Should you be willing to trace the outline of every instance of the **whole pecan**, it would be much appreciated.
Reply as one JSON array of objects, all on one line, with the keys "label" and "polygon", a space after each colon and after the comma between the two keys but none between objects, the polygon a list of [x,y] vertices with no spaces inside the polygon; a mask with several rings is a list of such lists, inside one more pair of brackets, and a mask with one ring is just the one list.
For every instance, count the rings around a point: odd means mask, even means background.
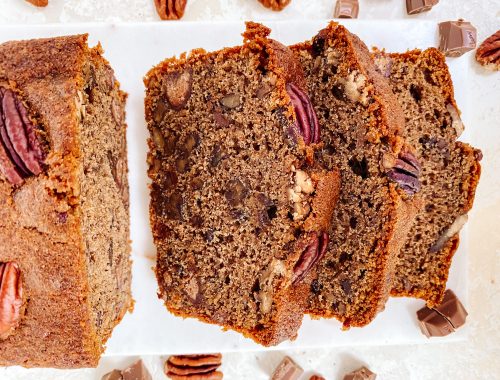
[{"label": "whole pecan", "polygon": [[21,274],[18,264],[11,262],[0,263],[0,339],[6,339],[19,324],[21,311],[23,300],[23,291],[21,278]]},{"label": "whole pecan", "polygon": [[482,65],[486,68],[497,71],[500,70],[500,30],[499,30],[491,36],[486,39],[479,47],[476,52],[476,60]]},{"label": "whole pecan", "polygon": [[392,180],[398,183],[398,184],[407,194],[412,195],[420,191],[421,185],[419,178],[421,170],[421,167],[418,161],[412,153],[406,151],[401,153],[390,170],[387,172],[387,176]]},{"label": "whole pecan", "polygon": [[35,6],[40,7],[44,7],[48,5],[48,0],[25,0]]},{"label": "whole pecan", "polygon": [[292,126],[302,137],[306,145],[313,143],[320,143],[320,128],[316,113],[312,105],[312,103],[307,94],[294,84],[289,82],[286,86],[286,90],[289,95],[296,114],[296,123]]},{"label": "whole pecan", "polygon": [[318,235],[316,232],[310,232],[308,238],[308,242],[294,268],[294,273],[292,279],[292,283],[295,284],[303,280],[306,275],[312,268],[325,254],[329,241],[329,237],[327,233],[323,232]]},{"label": "whole pecan", "polygon": [[44,159],[44,153],[35,127],[29,118],[27,109],[15,93],[11,90],[0,86],[0,170],[10,183],[20,185],[26,177],[39,174],[42,170],[42,166]]},{"label": "whole pecan", "polygon": [[155,0],[155,4],[156,8],[158,14],[162,20],[177,20],[182,18],[186,6],[187,0]]},{"label": "whole pecan", "polygon": [[279,11],[286,7],[291,1],[292,0],[259,0],[262,5],[275,11]]},{"label": "whole pecan", "polygon": [[222,354],[200,354],[198,355],[184,355],[170,356],[165,364],[165,373],[170,379],[177,380],[197,379],[200,380],[218,380],[223,378],[222,372],[216,370],[221,364]]}]

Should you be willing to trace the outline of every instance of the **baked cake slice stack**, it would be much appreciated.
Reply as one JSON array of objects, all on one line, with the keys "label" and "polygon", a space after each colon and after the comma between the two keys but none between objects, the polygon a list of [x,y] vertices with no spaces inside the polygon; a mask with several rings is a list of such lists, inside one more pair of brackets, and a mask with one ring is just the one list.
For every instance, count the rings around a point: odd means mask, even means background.
[{"label": "baked cake slice stack", "polygon": [[453,255],[458,248],[459,238],[458,233],[467,220],[467,212],[471,209],[480,173],[481,152],[467,144],[456,141],[464,129],[454,97],[452,81],[443,54],[436,49],[431,48],[424,51],[415,50],[402,54],[392,54],[381,52],[375,52],[374,57],[381,73],[388,78],[395,94],[405,113],[406,124],[404,130],[404,135],[416,149],[416,155],[422,166],[422,191],[423,205],[399,255],[392,291],[394,296],[410,296],[425,299],[430,306],[438,305],[442,300]]},{"label": "baked cake slice stack", "polygon": [[390,292],[397,256],[417,209],[417,194],[420,189],[420,165],[414,154],[413,148],[404,141],[401,134],[404,123],[403,113],[387,82],[376,70],[369,53],[363,42],[341,25],[332,22],[311,41],[292,47],[304,69],[308,90],[322,129],[322,148],[316,152],[315,158],[328,168],[338,167],[341,174],[341,190],[338,203],[334,211],[329,235],[331,243],[318,269],[318,277],[312,283],[308,313],[318,317],[334,317],[343,322],[344,327],[367,325],[384,306]]},{"label": "baked cake slice stack", "polygon": [[314,155],[320,144],[323,135],[308,96],[301,68],[288,48],[268,38],[269,29],[248,22],[244,45],[211,53],[196,49],[187,57],[165,60],[146,75],[146,117],[150,134],[149,175],[152,180],[150,214],[157,255],[156,273],[162,298],[170,311],[177,315],[196,318],[236,330],[264,345],[272,345],[295,337],[303,316],[315,266],[329,246],[328,230],[339,187],[338,174],[332,165],[328,171],[314,163]]}]

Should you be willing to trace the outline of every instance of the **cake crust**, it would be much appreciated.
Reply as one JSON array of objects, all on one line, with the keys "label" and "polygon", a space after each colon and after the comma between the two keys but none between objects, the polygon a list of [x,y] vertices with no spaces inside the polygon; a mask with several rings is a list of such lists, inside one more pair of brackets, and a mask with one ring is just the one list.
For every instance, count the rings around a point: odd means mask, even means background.
[{"label": "cake crust", "polygon": [[[86,34],[56,38],[8,42],[0,45],[0,85],[15,88],[23,102],[29,107],[30,117],[40,128],[47,147],[43,173],[25,178],[20,186],[13,185],[0,174],[0,246],[0,262],[16,262],[20,267],[24,298],[24,312],[19,325],[9,337],[0,341],[0,365],[19,365],[27,367],[48,367],[71,368],[96,366],[111,329],[131,306],[128,230],[128,205],[117,206],[116,215],[124,220],[116,223],[122,226],[116,241],[116,249],[124,252],[123,274],[117,278],[123,282],[121,291],[128,295],[125,302],[116,312],[120,317],[101,321],[101,326],[96,325],[95,306],[91,293],[102,289],[89,272],[93,266],[84,234],[89,214],[86,207],[91,201],[81,197],[87,187],[83,161],[87,154],[81,142],[82,96],[86,82],[84,67],[90,62],[103,67],[109,65],[101,56],[101,48],[88,49]],[[116,82],[111,90],[117,99],[116,108],[122,112],[126,95],[120,91]],[[129,193],[126,178],[123,183],[123,193]],[[124,118],[116,127],[125,131]],[[91,113],[91,102],[85,100]],[[104,332],[100,328],[110,328]],[[105,255],[102,251],[95,254]]]}]

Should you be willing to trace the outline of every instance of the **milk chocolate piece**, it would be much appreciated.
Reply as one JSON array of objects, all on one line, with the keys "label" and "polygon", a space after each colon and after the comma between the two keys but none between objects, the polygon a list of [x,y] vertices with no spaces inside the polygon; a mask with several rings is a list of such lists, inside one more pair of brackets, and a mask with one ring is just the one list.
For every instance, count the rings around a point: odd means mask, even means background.
[{"label": "milk chocolate piece", "polygon": [[123,378],[120,370],[116,370],[116,369],[104,375],[101,380],[123,380]]},{"label": "milk chocolate piece", "polygon": [[144,365],[142,361],[143,360],[139,360],[134,363],[122,371],[122,376],[123,380],[152,380],[152,377],[149,372]]},{"label": "milk chocolate piece", "polygon": [[334,18],[346,18],[350,19],[358,17],[359,9],[359,5],[358,0],[337,0],[334,12]]},{"label": "milk chocolate piece", "polygon": [[453,326],[445,317],[435,310],[425,307],[417,311],[417,317],[419,321],[419,325],[422,333],[428,337],[442,337],[454,332]]},{"label": "milk chocolate piece", "polygon": [[440,1],[438,0],[406,0],[407,13],[410,15],[416,14],[428,11],[435,5]]},{"label": "milk chocolate piece", "polygon": [[448,335],[464,324],[466,320],[467,313],[465,309],[454,293],[449,289],[445,292],[443,301],[440,305],[432,309],[425,307],[417,311],[417,316],[422,332],[428,337],[439,337]]},{"label": "milk chocolate piece", "polygon": [[439,31],[440,37],[439,48],[446,56],[457,57],[462,55],[467,52],[476,48],[476,28],[469,22],[460,19],[457,21],[448,21],[439,23]]},{"label": "milk chocolate piece", "polygon": [[345,375],[343,379],[344,380],[375,380],[376,378],[376,374],[372,372],[367,368],[366,367],[362,367],[350,373]]},{"label": "milk chocolate piece", "polygon": [[468,314],[461,302],[458,299],[452,290],[449,289],[445,291],[443,300],[441,304],[435,309],[446,318],[452,325],[455,330],[465,324],[466,318]]},{"label": "milk chocolate piece", "polygon": [[270,380],[295,380],[299,378],[302,374],[304,372],[302,368],[295,363],[290,357],[286,356],[281,362],[275,370]]}]

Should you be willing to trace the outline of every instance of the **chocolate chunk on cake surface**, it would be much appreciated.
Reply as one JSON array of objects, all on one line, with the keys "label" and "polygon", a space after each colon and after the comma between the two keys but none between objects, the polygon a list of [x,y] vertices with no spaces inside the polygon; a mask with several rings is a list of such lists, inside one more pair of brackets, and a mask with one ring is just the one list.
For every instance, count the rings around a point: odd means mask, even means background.
[{"label": "chocolate chunk on cake surface", "polygon": [[114,327],[132,305],[130,291],[129,224],[127,167],[124,109],[126,94],[122,92],[107,61],[103,58],[100,46],[88,48],[86,35],[8,42],[0,45],[0,272],[0,365],[13,365],[70,368],[95,366]]},{"label": "chocolate chunk on cake surface", "polygon": [[172,313],[185,317],[193,317],[238,331],[264,345],[272,345],[295,337],[300,326],[315,265],[328,247],[327,232],[339,187],[338,172],[333,169],[327,171],[315,164],[313,158],[322,133],[306,92],[300,66],[287,47],[267,38],[269,29],[248,22],[244,45],[211,53],[196,49],[190,55],[165,61],[146,74],[146,117],[150,134],[149,175],[152,180],[150,215],[157,256],[156,272],[160,296]]},{"label": "chocolate chunk on cake surface", "polygon": [[316,159],[328,167],[338,167],[341,173],[341,191],[329,232],[330,244],[324,258],[318,267],[318,278],[312,282],[308,312],[316,317],[334,317],[343,322],[344,327],[365,325],[370,322],[383,307],[388,297],[396,258],[416,211],[416,194],[420,190],[419,164],[413,155],[412,150],[401,138],[398,131],[404,124],[403,114],[385,79],[377,72],[366,47],[362,41],[342,26],[332,22],[311,41],[291,47],[301,61],[305,72],[308,89],[322,129],[322,149],[316,153]]},{"label": "chocolate chunk on cake surface", "polygon": [[426,300],[430,307],[440,303],[445,290],[452,258],[458,247],[460,230],[467,219],[467,213],[472,206],[476,188],[481,170],[479,162],[482,156],[480,151],[462,142],[456,141],[464,129],[454,97],[452,81],[443,54],[436,49],[431,48],[424,51],[415,50],[402,54],[375,53],[376,62],[381,71],[389,78],[394,91],[404,111],[406,122],[404,132],[406,137],[416,149],[416,155],[422,166],[422,194],[423,205],[400,253],[393,284],[392,295],[417,297]]}]

